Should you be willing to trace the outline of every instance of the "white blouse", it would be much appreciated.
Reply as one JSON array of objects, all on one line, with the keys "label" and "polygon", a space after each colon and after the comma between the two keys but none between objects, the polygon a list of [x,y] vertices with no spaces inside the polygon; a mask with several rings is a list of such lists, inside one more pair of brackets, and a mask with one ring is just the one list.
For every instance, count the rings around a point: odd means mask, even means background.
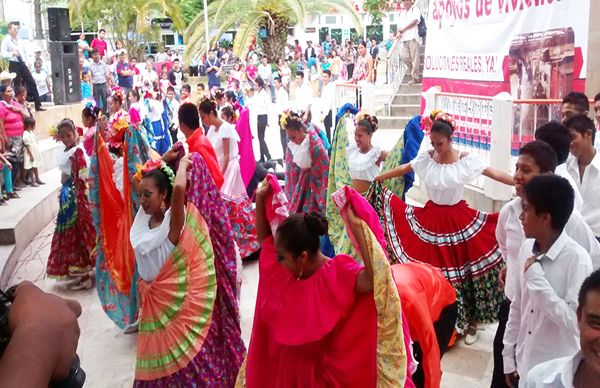
[{"label": "white blouse", "polygon": [[225,139],[229,139],[229,161],[238,158],[239,154],[238,142],[240,141],[239,135],[234,127],[230,124],[224,121],[218,130],[213,126],[210,127],[207,133],[207,137],[212,145],[215,151],[219,164],[221,167],[225,165],[225,155],[223,141]]},{"label": "white blouse", "polygon": [[306,135],[304,139],[301,144],[297,144],[291,141],[288,142],[288,147],[292,154],[293,163],[297,165],[302,170],[308,169],[312,166],[312,161],[310,151],[310,142],[309,135]]},{"label": "white blouse", "polygon": [[413,170],[419,176],[425,187],[429,197],[433,202],[439,205],[454,205],[462,200],[464,188],[465,184],[472,181],[477,178],[482,174],[486,167],[481,159],[474,155],[469,154],[462,157],[456,162],[449,164],[440,164],[434,161],[429,150],[418,154],[410,163]]},{"label": "white blouse", "polygon": [[115,186],[121,194],[122,197],[123,195],[124,183],[123,181],[124,177],[123,178],[124,170],[124,161],[123,157],[119,157],[114,161],[113,170],[113,174],[112,176]]},{"label": "white blouse", "polygon": [[171,242],[168,237],[170,226],[170,221],[171,213],[169,208],[165,213],[164,218],[160,226],[150,229],[149,224],[151,216],[146,214],[141,206],[137,213],[133,224],[130,231],[130,240],[135,254],[138,272],[141,278],[148,282],[152,281],[157,277],[175,246]]},{"label": "white blouse", "polygon": [[350,179],[361,180],[372,182],[380,174],[380,166],[376,164],[380,158],[382,150],[378,147],[374,146],[366,153],[362,153],[355,143],[353,141],[347,149],[346,148]]},{"label": "white blouse", "polygon": [[57,159],[59,169],[64,175],[71,176],[71,171],[72,163],[70,158],[71,158],[77,149],[81,149],[87,162],[85,150],[83,148],[81,143],[80,143],[68,150],[64,150],[58,154]]}]

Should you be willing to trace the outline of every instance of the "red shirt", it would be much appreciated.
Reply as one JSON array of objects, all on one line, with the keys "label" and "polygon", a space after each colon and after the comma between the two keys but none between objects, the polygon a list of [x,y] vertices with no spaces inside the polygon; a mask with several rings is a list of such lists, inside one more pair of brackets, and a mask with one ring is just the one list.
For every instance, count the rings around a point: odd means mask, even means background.
[{"label": "red shirt", "polygon": [[[0,104],[0,119],[3,119],[4,128],[6,136],[11,137],[22,136],[24,132],[24,127],[23,118],[20,113],[14,112],[7,107],[8,104],[3,101]],[[20,109],[21,105],[17,102],[13,101],[11,105],[15,108]]]},{"label": "red shirt", "polygon": [[107,47],[107,42],[104,40],[98,38],[94,38],[91,43],[90,47],[93,49],[99,50],[98,51],[101,57],[104,57]]},{"label": "red shirt", "polygon": [[220,189],[224,183],[224,179],[220,169],[217,157],[213,147],[209,140],[204,134],[203,130],[199,128],[195,130],[191,136],[187,138],[187,143],[189,148],[189,152],[197,152],[202,156],[217,187]]},{"label": "red shirt", "polygon": [[441,358],[436,335],[433,325],[439,318],[441,313],[444,308],[456,302],[456,291],[439,270],[429,265],[417,263],[392,265],[392,272],[401,300],[402,307],[407,317],[411,338],[421,346],[423,355],[423,366],[426,388],[436,388],[440,386],[441,378]]}]

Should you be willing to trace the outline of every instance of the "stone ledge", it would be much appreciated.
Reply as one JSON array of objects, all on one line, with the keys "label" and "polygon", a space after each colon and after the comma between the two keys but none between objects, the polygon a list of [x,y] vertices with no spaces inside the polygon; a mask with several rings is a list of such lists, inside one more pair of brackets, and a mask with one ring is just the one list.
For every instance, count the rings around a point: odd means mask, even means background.
[{"label": "stone ledge", "polygon": [[42,230],[55,218],[58,212],[58,201],[57,194],[60,187],[60,172],[57,168],[40,175],[41,179],[45,181],[46,185],[33,188],[28,187],[19,192],[21,198],[10,200],[7,205],[2,207],[2,216],[0,220],[0,289],[5,287],[13,272],[20,256],[24,250],[38,234]]}]

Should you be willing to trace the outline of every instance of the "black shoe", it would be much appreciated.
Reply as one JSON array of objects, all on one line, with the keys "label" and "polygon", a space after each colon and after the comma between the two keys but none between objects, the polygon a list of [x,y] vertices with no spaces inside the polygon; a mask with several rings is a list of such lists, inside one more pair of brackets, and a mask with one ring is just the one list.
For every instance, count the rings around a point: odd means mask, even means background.
[{"label": "black shoe", "polygon": [[34,109],[39,112],[42,111],[46,111],[46,109],[41,106],[37,107]]}]

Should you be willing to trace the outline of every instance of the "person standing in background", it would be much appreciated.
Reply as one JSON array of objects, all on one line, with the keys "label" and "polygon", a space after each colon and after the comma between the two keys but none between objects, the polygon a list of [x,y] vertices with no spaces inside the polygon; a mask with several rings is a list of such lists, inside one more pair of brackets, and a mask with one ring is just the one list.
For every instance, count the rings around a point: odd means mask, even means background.
[{"label": "person standing in background", "polygon": [[[118,78],[118,86],[123,89],[123,93],[126,97],[129,93],[129,92],[133,87],[133,77],[135,74],[135,72],[127,61],[127,54],[122,48],[117,55],[119,61],[116,65],[116,71]],[[123,101],[128,109],[129,101]]]},{"label": "person standing in background", "polygon": [[50,79],[48,73],[42,69],[42,63],[37,60],[34,64],[34,72],[31,74],[35,82],[39,97],[41,102],[50,102],[51,90]]},{"label": "person standing in background", "polygon": [[421,16],[420,10],[413,6],[413,0],[403,0],[404,10],[400,11],[398,28],[397,32],[400,36],[400,40],[402,43],[402,50],[401,55],[403,63],[406,67],[406,75],[410,76],[409,84],[415,84],[420,83],[420,56],[419,49],[422,44],[422,40],[418,33],[418,26]]},{"label": "person standing in background", "polygon": [[8,22],[8,34],[2,41],[0,48],[0,52],[1,56],[9,61],[8,71],[16,73],[16,77],[13,82],[16,87],[22,85],[27,88],[29,100],[34,102],[36,111],[45,111],[41,104],[37,90],[35,81],[32,76],[30,71],[25,62],[27,55],[25,47],[22,42],[18,37],[20,26],[19,22]]},{"label": "person standing in background", "polygon": [[101,59],[100,52],[96,49],[92,49],[92,62],[90,62],[89,68],[91,73],[93,97],[97,105],[101,108],[103,113],[106,114],[108,107],[107,103],[108,85],[110,81],[106,64]]},{"label": "person standing in background", "polygon": [[206,72],[208,79],[208,89],[210,90],[214,87],[221,88],[221,81],[219,75],[221,68],[221,64],[219,60],[215,56],[214,51],[210,51],[207,58],[206,63]]},{"label": "person standing in background", "polygon": [[180,60],[176,57],[173,62],[173,66],[171,70],[170,70],[168,74],[168,78],[170,82],[173,86],[176,93],[176,97],[180,99],[182,84],[183,86],[184,76],[183,71],[181,67]]},{"label": "person standing in background", "polygon": [[100,55],[102,59],[104,58],[107,52],[108,45],[106,39],[105,41],[106,34],[106,30],[102,28],[103,29],[100,29],[98,33],[98,37],[93,39],[92,42],[90,46],[92,49],[96,49]]},{"label": "person standing in background", "polygon": [[322,74],[323,89],[322,90],[320,105],[321,115],[323,118],[323,122],[325,127],[328,140],[331,144],[332,140],[331,134],[331,130],[333,123],[333,116],[332,118],[335,102],[335,84],[331,81],[332,75],[331,70],[325,70]]},{"label": "person standing in background", "polygon": [[275,78],[274,82],[276,90],[276,109],[278,116],[278,121],[280,128],[280,137],[282,148],[283,154],[282,158],[285,158],[285,153],[287,146],[287,135],[285,129],[281,124],[281,118],[285,111],[290,108],[289,105],[289,95],[284,86],[280,78]]},{"label": "person standing in background", "polygon": [[377,78],[377,69],[379,61],[379,48],[377,44],[377,41],[375,37],[371,37],[371,45],[370,50],[369,52],[373,60],[373,83],[375,83]]},{"label": "person standing in background", "polygon": [[265,55],[261,58],[261,62],[258,68],[258,76],[263,79],[266,85],[268,85],[270,92],[272,102],[275,102],[275,89],[273,85],[272,78],[272,66],[268,63],[268,59]]}]

